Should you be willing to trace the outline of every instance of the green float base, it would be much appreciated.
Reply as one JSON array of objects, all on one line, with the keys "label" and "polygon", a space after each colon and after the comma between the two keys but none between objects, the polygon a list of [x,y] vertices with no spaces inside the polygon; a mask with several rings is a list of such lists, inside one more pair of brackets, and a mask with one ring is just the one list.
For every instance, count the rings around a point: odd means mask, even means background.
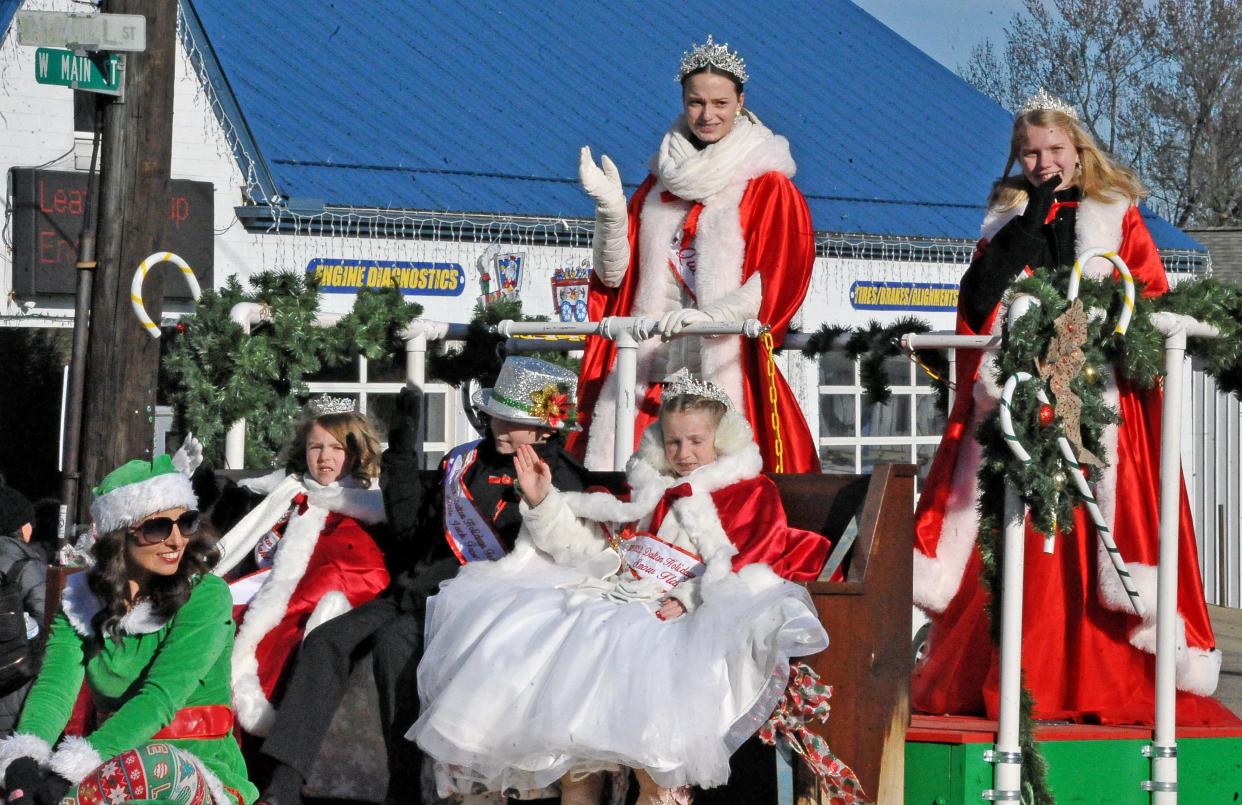
[{"label": "green float base", "polygon": [[[1134,727],[1101,727],[1088,725],[1040,724],[1034,733],[1049,764],[1048,779],[1058,804],[1079,803],[1095,805],[1146,805],[1152,796],[1141,788],[1141,782],[1150,779],[1150,760],[1142,756],[1142,748],[1150,743],[1152,730]],[[984,791],[993,787],[993,766],[984,760],[984,752],[994,746],[996,722],[983,719],[915,715],[906,737],[905,805],[980,805]],[[1177,731],[1179,802],[1191,805],[1242,803],[1242,728],[1184,728]]]}]

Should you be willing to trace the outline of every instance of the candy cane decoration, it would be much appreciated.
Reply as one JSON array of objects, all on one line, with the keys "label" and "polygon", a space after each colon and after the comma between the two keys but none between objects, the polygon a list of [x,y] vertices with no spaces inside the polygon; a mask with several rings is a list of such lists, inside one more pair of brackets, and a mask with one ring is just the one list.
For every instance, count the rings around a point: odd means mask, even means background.
[{"label": "candy cane decoration", "polygon": [[170,252],[158,252],[149,256],[140,263],[134,275],[131,287],[131,303],[136,316],[152,337],[157,339],[161,337],[160,329],[149,317],[146,313],[142,296],[142,285],[150,269],[161,263],[168,262],[177,266],[185,277],[193,298],[196,302],[202,294],[198,281],[189,265],[180,257]]},{"label": "candy cane decoration", "polygon": [[[1062,434],[1058,439],[1058,445],[1063,457],[1071,468],[1070,472],[1114,567],[1137,615],[1144,617],[1146,610],[1104,517],[1067,439]],[[1012,419],[1011,400],[1018,383],[1033,380],[1033,376],[1026,372],[1018,372],[1008,378],[1002,391],[999,414],[1003,435],[1011,451],[1022,463],[1030,463],[1032,459],[1015,434]],[[1041,384],[1036,396],[1041,403],[1049,404],[1049,400]]]},{"label": "candy cane decoration", "polygon": [[1124,293],[1124,306],[1115,329],[1115,333],[1124,335],[1128,328],[1135,306],[1135,286],[1133,276],[1127,265],[1115,251],[1097,247],[1088,250],[1079,255],[1074,264],[1067,291],[1067,299],[1071,302],[1078,298],[1080,284],[1083,273],[1083,266],[1091,259],[1099,257],[1109,260],[1116,268],[1122,277]]}]

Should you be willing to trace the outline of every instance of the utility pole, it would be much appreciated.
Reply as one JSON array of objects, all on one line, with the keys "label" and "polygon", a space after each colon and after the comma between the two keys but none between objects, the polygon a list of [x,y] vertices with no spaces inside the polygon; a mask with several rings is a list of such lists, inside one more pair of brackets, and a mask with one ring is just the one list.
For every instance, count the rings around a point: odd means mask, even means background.
[{"label": "utility pole", "polygon": [[[108,104],[104,115],[99,226],[84,397],[84,413],[80,445],[83,491],[78,496],[78,521],[87,520],[90,497],[84,487],[97,484],[107,472],[131,458],[151,458],[159,360],[159,341],[151,338],[132,313],[129,290],[133,272],[143,259],[162,248],[168,209],[175,68],[177,3],[170,0],[106,0],[103,12],[146,16],[146,50],[127,55],[124,100]],[[143,299],[153,320],[160,321],[164,288],[160,272],[152,272],[144,285]]]}]

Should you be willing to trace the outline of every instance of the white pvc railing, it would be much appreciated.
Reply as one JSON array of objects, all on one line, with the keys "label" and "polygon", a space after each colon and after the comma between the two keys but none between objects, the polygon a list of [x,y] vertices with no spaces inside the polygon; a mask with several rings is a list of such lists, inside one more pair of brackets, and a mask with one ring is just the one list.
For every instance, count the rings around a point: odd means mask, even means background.
[{"label": "white pvc railing", "polygon": [[[1156,805],[1177,803],[1176,694],[1176,636],[1181,464],[1181,406],[1185,351],[1187,337],[1218,338],[1217,329],[1191,318],[1165,312],[1152,315],[1151,324],[1165,335],[1164,390],[1161,430],[1158,585],[1157,592],[1156,709],[1152,743],[1143,747],[1143,755],[1151,760],[1151,779],[1139,783]],[[995,764],[993,788],[984,792],[982,799],[993,801],[1020,801],[1021,749],[1018,741],[1021,677],[1023,574],[1026,512],[1017,489],[1006,483],[1003,546],[1000,673],[1000,710],[996,742],[985,758]],[[948,333],[908,334],[901,339],[905,349],[925,348],[998,350],[1002,344],[999,336],[960,336]],[[1010,322],[1024,313],[1029,306],[1019,298],[1011,307]]]},{"label": "white pvc railing", "polygon": [[[1150,320],[1165,337],[1165,369],[1161,443],[1155,723],[1152,742],[1142,749],[1151,760],[1151,779],[1140,782],[1156,805],[1177,803],[1176,718],[1176,628],[1182,386],[1187,337],[1219,337],[1214,327],[1184,316],[1158,312]],[[996,743],[986,756],[995,766],[993,788],[984,792],[983,800],[1020,801],[1021,750],[1018,740],[1021,675],[1022,609],[1026,510],[1017,491],[1007,484],[1005,497],[1002,620],[1000,656],[1000,709]],[[574,323],[502,321],[495,330],[509,339],[510,352],[564,348],[558,337],[597,335],[617,342],[616,369],[619,393],[614,432],[614,469],[622,470],[633,451],[637,348],[643,340],[661,336],[658,319],[610,317],[598,322]],[[463,339],[467,326],[418,319],[403,332],[407,355],[407,380],[421,386],[425,380],[425,353],[429,341]],[[1001,336],[962,336],[947,332],[903,335],[903,349],[946,349],[950,356],[950,379],[957,349],[999,350]],[[742,322],[692,324],[672,337],[705,337],[729,335],[757,338],[769,328],[753,318]],[[241,419],[230,428],[226,443],[226,464],[230,469],[244,466],[245,422]],[[266,320],[266,309],[256,303],[239,303],[230,313],[248,334],[252,325]],[[1029,309],[1029,300],[1019,297],[1010,307],[1010,322]],[[801,348],[809,335],[792,333],[784,345],[788,348]],[[340,319],[340,315],[322,315],[317,323],[327,327]]]}]

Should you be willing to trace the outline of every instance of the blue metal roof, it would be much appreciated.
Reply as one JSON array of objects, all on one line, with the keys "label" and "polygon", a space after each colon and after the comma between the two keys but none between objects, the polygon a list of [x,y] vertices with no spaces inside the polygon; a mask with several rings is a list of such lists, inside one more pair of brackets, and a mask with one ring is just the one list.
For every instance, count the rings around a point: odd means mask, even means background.
[{"label": "blue metal roof", "polygon": [[[206,32],[224,84],[232,91],[277,188],[284,196],[318,198],[330,205],[442,211],[588,217],[593,209],[577,183],[577,155],[584,143],[616,160],[627,185],[638,185],[661,136],[681,108],[675,76],[682,51],[711,32],[745,56],[750,74],[746,103],[773,130],[788,137],[799,168],[797,177],[818,231],[974,239],[978,233],[984,197],[1004,164],[1011,118],[1008,112],[847,0],[768,0],[690,0],[665,7],[638,0],[586,4],[527,0],[372,0],[366,3],[305,3],[298,0],[190,0]],[[1197,248],[1192,240],[1168,225],[1153,228],[1163,248]]]},{"label": "blue metal roof", "polygon": [[0,43],[4,40],[8,33],[10,25],[15,14],[21,4],[21,0],[0,0]]}]

